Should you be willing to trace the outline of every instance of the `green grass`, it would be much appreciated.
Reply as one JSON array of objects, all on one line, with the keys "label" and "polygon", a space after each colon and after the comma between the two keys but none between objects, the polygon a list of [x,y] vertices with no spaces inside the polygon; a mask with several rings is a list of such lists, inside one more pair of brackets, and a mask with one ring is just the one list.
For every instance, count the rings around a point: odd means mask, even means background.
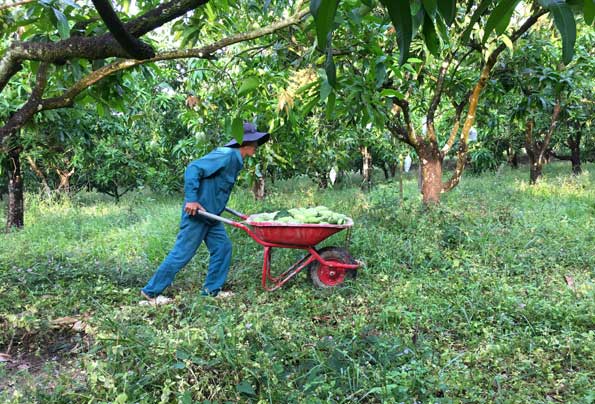
[{"label": "green grass", "polygon": [[[586,174],[572,179],[568,165],[552,164],[545,168],[545,181],[529,187],[525,169],[465,177],[457,189],[444,196],[441,207],[423,211],[413,173],[405,179],[405,202],[400,206],[397,183],[380,183],[367,195],[352,186],[320,191],[305,179],[277,182],[264,204],[254,201],[248,191],[237,188],[229,205],[245,213],[322,204],[355,218],[350,247],[352,255],[365,263],[356,280],[334,290],[315,290],[304,273],[273,294],[261,289],[262,248],[240,230],[228,229],[235,246],[228,284],[237,294],[226,301],[198,296],[209,258],[204,246],[166,293],[176,298],[174,306],[151,308],[138,306],[138,292],[175,241],[182,198],[135,194],[117,204],[95,195],[79,195],[72,200],[49,204],[28,195],[25,230],[0,236],[0,353],[9,350],[14,362],[0,362],[0,399],[9,402],[267,402],[512,403],[595,403],[595,165],[585,165]],[[54,327],[51,320],[68,316],[86,321],[85,333]],[[291,250],[273,254],[274,270],[285,270],[298,254]],[[346,234],[338,233],[322,245],[343,245]]]}]

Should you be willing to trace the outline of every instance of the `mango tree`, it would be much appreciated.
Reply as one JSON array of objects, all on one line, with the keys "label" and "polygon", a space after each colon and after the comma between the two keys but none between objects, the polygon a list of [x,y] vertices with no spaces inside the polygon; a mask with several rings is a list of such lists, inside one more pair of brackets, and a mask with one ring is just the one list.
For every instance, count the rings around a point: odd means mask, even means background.
[{"label": "mango tree", "polygon": [[[247,14],[241,4],[231,6],[227,1],[189,0],[173,1],[160,4],[156,1],[141,2],[138,16],[128,20],[125,9],[119,10],[119,18],[127,22],[121,27],[134,44],[147,48],[147,43],[139,44],[135,39],[146,35],[193,10],[192,16],[173,24],[174,41],[161,41],[166,45],[173,45],[174,50],[158,49],[153,55],[150,50],[141,55],[122,44],[121,39],[109,32],[92,7],[65,0],[50,2],[32,2],[4,10],[10,15],[3,19],[2,43],[11,42],[1,50],[0,69],[0,92],[10,91],[15,83],[25,83],[28,90],[18,95],[1,117],[3,125],[0,129],[0,143],[15,167],[20,165],[20,153],[22,148],[15,136],[35,115],[43,111],[73,106],[85,94],[94,94],[88,88],[110,76],[139,65],[166,60],[192,58],[207,60],[219,57],[223,48],[264,36],[298,23],[308,14],[308,10],[300,8],[300,1],[293,7],[284,3],[276,8],[250,8]],[[22,178],[19,170],[12,170],[9,191],[13,190],[15,204],[9,204],[7,219],[8,226],[22,227],[23,223]],[[254,29],[244,32],[235,31],[236,22],[241,17]],[[121,95],[113,87],[108,103],[121,101]],[[159,44],[149,37],[148,41],[157,49]]]},{"label": "mango tree", "polygon": [[568,149],[568,154],[562,154],[554,149],[554,156],[558,159],[572,162],[571,163],[572,174],[576,175],[581,174],[582,170],[581,146],[585,137],[592,138],[593,124],[593,116],[595,113],[595,107],[591,100],[595,94],[591,93],[591,97],[582,99],[580,104],[574,104],[567,106],[566,113],[562,118],[566,120],[560,129],[562,138],[558,143],[558,149]]},{"label": "mango tree", "polygon": [[[577,39],[577,56],[575,61],[567,68],[571,70],[571,80],[572,89],[567,100],[566,108],[562,113],[562,118],[559,130],[560,133],[553,146],[555,158],[571,162],[572,173],[576,175],[582,172],[581,163],[582,145],[585,140],[589,142],[593,140],[593,117],[595,113],[595,87],[592,82],[595,74],[595,52],[592,45],[595,40],[595,33],[591,30],[584,29]],[[569,151],[559,151],[565,149]]]},{"label": "mango tree", "polygon": [[[556,56],[557,48],[548,42],[549,33],[544,30],[535,32],[523,42],[517,53],[508,62],[508,67],[514,70],[517,106],[513,114],[514,118],[524,130],[524,146],[529,158],[530,168],[530,184],[536,183],[542,175],[543,165],[552,157],[552,149],[566,137],[562,131],[573,115],[577,115],[576,107],[577,99],[585,98],[584,92],[589,90],[592,85],[588,67],[583,61],[586,57],[580,56],[564,67]],[[584,53],[584,49],[579,49],[579,55]],[[587,55],[586,59],[593,58]],[[579,43],[583,41],[581,36]],[[570,138],[571,142],[576,138]]]},{"label": "mango tree", "polygon": [[[395,137],[413,147],[421,159],[423,203],[430,204],[439,202],[441,193],[450,190],[459,183],[467,157],[469,132],[474,123],[480,96],[500,55],[545,15],[551,14],[563,38],[564,61],[568,63],[572,57],[575,34],[575,19],[568,3],[561,1],[543,1],[519,5],[519,1],[484,1],[461,4],[457,9],[456,1],[414,3],[381,1],[384,9],[375,8],[375,1],[365,1],[363,6],[355,10],[343,6],[342,23],[336,31],[331,33],[337,11],[338,1],[310,1],[317,28],[317,40],[327,55],[326,68],[330,86],[336,86],[335,68],[332,36],[341,37],[341,28],[350,23],[379,26],[378,19],[384,10],[396,29],[388,31],[380,41],[370,41],[372,49],[380,47],[387,58],[382,62],[390,73],[379,91],[392,98],[395,106],[387,125]],[[412,96],[420,88],[414,84],[431,81],[431,91],[423,110],[427,130],[425,134],[418,134],[420,105],[410,106],[420,99]],[[442,183],[442,163],[458,136],[459,142],[455,171],[450,179]],[[436,115],[445,109],[453,110],[451,129],[446,137],[436,132]],[[408,63],[414,32],[423,36],[425,46],[414,54],[419,57],[411,63],[413,68],[402,72],[394,67]],[[479,71],[479,76],[463,91],[457,91],[458,72],[465,68]],[[593,20],[593,3],[589,0],[583,3],[587,21],[590,25]],[[343,33],[344,38],[354,30],[350,29]],[[443,101],[444,96],[450,98],[448,105]],[[398,59],[394,55],[395,48],[399,49]],[[344,2],[349,6],[354,6],[355,2]],[[477,51],[479,58],[472,54]]]}]

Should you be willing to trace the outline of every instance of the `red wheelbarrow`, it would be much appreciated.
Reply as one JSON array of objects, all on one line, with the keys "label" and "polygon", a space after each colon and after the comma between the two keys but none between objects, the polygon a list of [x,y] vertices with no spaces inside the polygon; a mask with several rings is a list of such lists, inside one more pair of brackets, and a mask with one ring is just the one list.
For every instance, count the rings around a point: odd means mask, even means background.
[{"label": "red wheelbarrow", "polygon": [[[279,288],[305,268],[309,268],[311,278],[314,284],[320,287],[327,288],[342,284],[346,278],[354,277],[360,264],[354,260],[345,248],[335,247],[326,247],[316,251],[315,246],[333,234],[353,226],[353,220],[341,225],[327,224],[300,224],[252,221],[249,216],[229,208],[224,209],[230,213],[242,219],[242,223],[203,211],[197,213],[204,217],[222,222],[245,231],[251,238],[264,247],[264,259],[262,273],[262,287],[268,291],[272,291]],[[271,253],[273,248],[302,249],[310,253],[300,259],[282,274],[275,276],[271,275]]]}]

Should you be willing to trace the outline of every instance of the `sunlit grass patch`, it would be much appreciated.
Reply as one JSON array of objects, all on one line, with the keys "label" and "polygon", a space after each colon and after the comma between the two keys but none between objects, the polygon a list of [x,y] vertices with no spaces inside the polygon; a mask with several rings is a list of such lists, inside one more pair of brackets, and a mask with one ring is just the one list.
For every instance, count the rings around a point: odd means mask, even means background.
[{"label": "sunlit grass patch", "polygon": [[[404,177],[404,201],[400,200],[398,181],[380,181],[369,193],[345,184],[325,191],[303,178],[273,184],[265,201],[254,201],[249,190],[237,187],[228,205],[246,214],[291,207],[324,205],[353,217],[355,223],[349,242],[350,253],[363,264],[356,279],[337,289],[315,290],[304,272],[274,293],[263,292],[260,283],[263,249],[243,231],[226,227],[235,247],[228,285],[237,294],[226,300],[199,297],[208,262],[208,252],[202,246],[193,260],[178,275],[168,294],[176,299],[171,307],[138,307],[139,291],[174,243],[182,206],[181,197],[129,194],[117,205],[105,198],[86,194],[50,204],[28,196],[27,226],[22,231],[0,236],[0,352],[6,352],[13,334],[11,353],[16,360],[26,360],[27,348],[60,343],[50,325],[56,317],[84,317],[89,327],[83,332],[68,330],[68,341],[91,341],[84,351],[59,350],[57,356],[71,360],[68,369],[82,369],[73,376],[54,379],[57,389],[18,381],[43,380],[41,373],[18,374],[0,364],[0,376],[13,383],[19,396],[0,391],[0,398],[10,402],[63,401],[147,402],[195,400],[286,402],[384,402],[416,400],[423,402],[541,402],[549,395],[563,402],[589,402],[595,376],[594,291],[595,245],[592,173],[571,180],[566,164],[549,167],[544,181],[533,188],[523,185],[529,172],[504,169],[496,175],[466,176],[453,193],[445,194],[441,206],[428,210],[421,207],[414,173]],[[272,253],[275,271],[287,269],[302,252],[291,250]],[[344,245],[348,232],[339,232],[321,245]]]}]

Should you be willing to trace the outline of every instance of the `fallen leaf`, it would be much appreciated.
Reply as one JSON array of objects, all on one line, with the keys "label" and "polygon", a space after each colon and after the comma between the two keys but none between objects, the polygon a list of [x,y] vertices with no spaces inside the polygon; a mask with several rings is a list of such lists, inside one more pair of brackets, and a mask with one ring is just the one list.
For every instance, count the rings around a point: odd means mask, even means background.
[{"label": "fallen leaf", "polygon": [[84,322],[80,320],[73,324],[72,328],[73,330],[78,332],[83,331],[85,331],[87,324]]},{"label": "fallen leaf", "polygon": [[569,288],[570,287],[574,292],[575,288],[574,281],[572,277],[568,275],[565,275],[565,280]]},{"label": "fallen leaf", "polygon": [[12,360],[10,355],[6,354],[0,353],[0,362],[10,362]]},{"label": "fallen leaf", "polygon": [[78,322],[80,320],[79,319],[72,317],[60,317],[62,318],[57,318],[51,321],[51,324],[58,327],[71,326]]}]

